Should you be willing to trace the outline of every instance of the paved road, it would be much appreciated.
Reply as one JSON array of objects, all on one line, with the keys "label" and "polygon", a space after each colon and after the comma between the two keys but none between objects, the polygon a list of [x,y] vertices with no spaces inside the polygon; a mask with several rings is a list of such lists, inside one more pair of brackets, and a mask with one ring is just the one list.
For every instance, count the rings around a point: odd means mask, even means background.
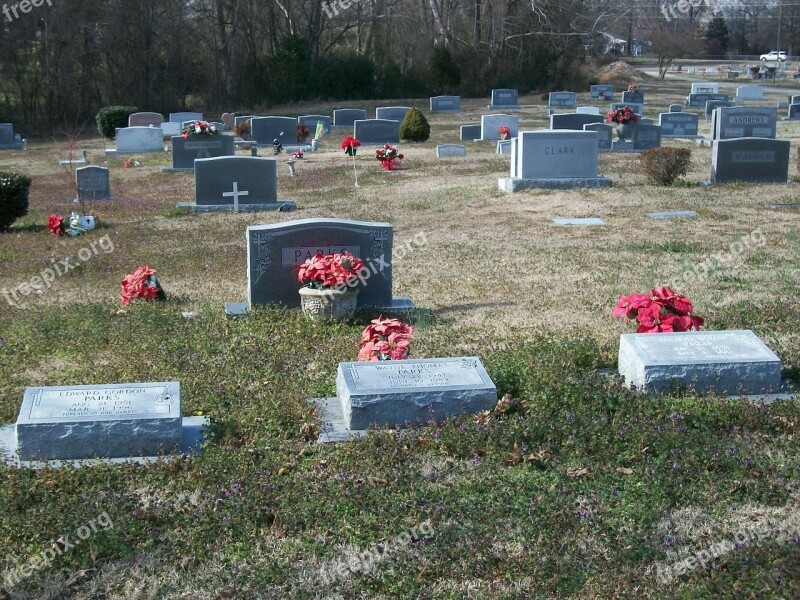
[{"label": "paved road", "polygon": [[[766,85],[761,84],[759,80],[742,79],[730,80],[725,79],[721,80],[713,78],[705,79],[701,79],[694,77],[682,72],[673,72],[671,71],[666,74],[665,79],[690,82],[709,81],[717,83],[721,89],[735,89],[741,85],[752,84],[761,85],[765,93],[770,93],[786,95],[800,95],[800,87],[782,87]],[[657,68],[642,68],[641,71],[656,78],[660,76]]]}]

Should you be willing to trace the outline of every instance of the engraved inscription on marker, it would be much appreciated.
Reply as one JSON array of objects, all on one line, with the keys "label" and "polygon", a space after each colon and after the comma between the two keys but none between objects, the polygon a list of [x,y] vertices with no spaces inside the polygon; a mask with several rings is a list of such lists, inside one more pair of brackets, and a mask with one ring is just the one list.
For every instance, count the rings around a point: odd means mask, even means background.
[{"label": "engraved inscription on marker", "polygon": [[361,258],[361,248],[358,246],[318,246],[314,247],[302,247],[282,248],[282,266],[287,267],[294,267],[303,263],[307,260],[312,258],[319,252],[326,256],[329,254],[336,253],[342,254],[346,251],[350,253],[357,258]]}]

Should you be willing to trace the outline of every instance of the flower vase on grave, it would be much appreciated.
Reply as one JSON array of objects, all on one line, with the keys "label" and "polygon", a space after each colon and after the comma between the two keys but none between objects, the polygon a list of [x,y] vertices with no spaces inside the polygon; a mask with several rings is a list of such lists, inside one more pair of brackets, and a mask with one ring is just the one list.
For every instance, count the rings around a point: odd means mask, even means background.
[{"label": "flower vase on grave", "polygon": [[635,124],[631,123],[619,123],[617,126],[617,130],[618,138],[621,140],[629,141],[632,137],[635,128]]},{"label": "flower vase on grave", "polygon": [[318,289],[302,286],[299,290],[302,310],[305,316],[311,320],[320,320],[337,321],[351,319],[355,313],[357,305],[358,288],[338,289]]}]

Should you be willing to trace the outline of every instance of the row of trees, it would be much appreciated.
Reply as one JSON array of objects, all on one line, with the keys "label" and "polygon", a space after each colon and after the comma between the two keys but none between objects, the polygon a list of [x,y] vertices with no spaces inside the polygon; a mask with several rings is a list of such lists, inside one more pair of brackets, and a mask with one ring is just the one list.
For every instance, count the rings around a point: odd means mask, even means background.
[{"label": "row of trees", "polygon": [[[594,60],[605,56],[608,36],[649,39],[661,47],[682,38],[701,41],[707,28],[711,0],[703,0],[698,9],[672,17],[659,0],[359,0],[57,0],[21,13],[0,15],[0,121],[13,120],[20,130],[49,132],[89,122],[100,107],[115,104],[134,105],[143,110],[203,109],[207,112],[265,110],[275,105],[302,100],[343,100],[388,97],[402,98],[454,92],[467,96],[486,95],[491,87],[508,86],[524,91],[581,88],[593,78]],[[741,0],[736,6],[750,6],[752,10],[723,16],[731,48],[763,47],[764,19],[746,16],[777,10],[763,0]],[[795,7],[787,7],[782,14],[794,24]]]}]

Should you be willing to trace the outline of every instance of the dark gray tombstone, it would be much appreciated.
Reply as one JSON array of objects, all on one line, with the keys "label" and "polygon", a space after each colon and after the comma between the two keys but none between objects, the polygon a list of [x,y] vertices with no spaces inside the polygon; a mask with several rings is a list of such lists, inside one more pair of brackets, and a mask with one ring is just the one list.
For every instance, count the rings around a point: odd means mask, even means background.
[{"label": "dark gray tombstone", "polygon": [[388,310],[413,308],[413,304],[408,298],[392,298],[392,271],[393,229],[389,223],[364,222],[336,219],[322,219],[314,218],[268,225],[253,226],[247,227],[248,267],[248,305],[279,304],[288,307],[300,307],[299,285],[295,269],[318,252],[325,254],[349,252],[363,261],[365,268],[358,298],[358,305],[383,308]]},{"label": "dark gray tombstone", "polygon": [[604,85],[599,84],[595,85],[590,85],[590,97],[593,99],[602,99],[610,101],[613,100],[614,92],[614,85]]},{"label": "dark gray tombstone", "polygon": [[393,106],[391,107],[377,107],[375,111],[375,120],[395,120],[401,122],[404,120],[405,116],[410,109],[410,107]]},{"label": "dark gray tombstone", "polygon": [[632,103],[637,104],[644,104],[644,93],[640,90],[633,91],[624,91],[622,95],[622,102],[628,104]]},{"label": "dark gray tombstone", "polygon": [[800,104],[795,104],[793,103],[789,105],[788,110],[787,117],[784,118],[784,120],[789,120],[800,119]]},{"label": "dark gray tombstone", "polygon": [[76,185],[80,198],[84,201],[110,200],[110,183],[109,168],[97,166],[92,165],[75,169]]},{"label": "dark gray tombstone", "polygon": [[659,125],[661,128],[661,133],[662,137],[697,137],[699,128],[699,119],[698,115],[694,113],[672,112],[659,114]]},{"label": "dark gray tombstone", "polygon": [[643,123],[640,122],[634,129],[632,139],[633,148],[636,152],[660,147],[661,143],[661,129],[658,125]]},{"label": "dark gray tombstone", "polygon": [[777,107],[741,106],[739,107],[722,107],[715,112],[712,127],[712,139],[727,139],[757,137],[775,139],[777,131]]},{"label": "dark gray tombstone", "polygon": [[322,115],[306,115],[298,117],[298,123],[306,125],[312,138],[314,137],[317,128],[317,124],[321,122],[323,125],[323,132],[326,134],[330,134],[332,127],[331,117]]},{"label": "dark gray tombstone", "polygon": [[0,123],[0,149],[8,149],[13,150],[22,149],[23,143],[20,135],[14,133],[13,126],[11,123]]},{"label": "dark gray tombstone", "polygon": [[491,103],[488,107],[489,109],[502,108],[519,108],[518,93],[517,89],[493,89],[491,93]]},{"label": "dark gray tombstone", "polygon": [[601,151],[606,151],[611,150],[612,146],[614,127],[607,123],[591,123],[583,126],[583,131],[594,131],[598,133],[598,149]]},{"label": "dark gray tombstone", "polygon": [[482,128],[480,122],[475,124],[466,124],[460,126],[460,141],[471,141],[481,139]]},{"label": "dark gray tombstone", "polygon": [[284,145],[297,145],[297,128],[298,122],[296,118],[291,117],[269,116],[267,117],[259,117],[251,119],[250,123],[251,131],[251,140],[258,142],[258,144],[264,146],[271,145],[276,138]]},{"label": "dark gray tombstone", "polygon": [[193,170],[195,159],[210,158],[225,156],[231,156],[235,155],[234,136],[223,134],[207,136],[203,135],[186,137],[180,136],[172,137],[172,146],[173,168],[162,168],[162,171],[187,170]]},{"label": "dark gray tombstone", "polygon": [[333,127],[343,127],[352,128],[356,120],[367,120],[367,111],[360,109],[337,109],[333,111]]},{"label": "dark gray tombstone", "polygon": [[575,130],[583,131],[584,125],[594,123],[603,123],[605,119],[603,115],[595,114],[565,113],[555,114],[550,116],[550,130],[558,129]]},{"label": "dark gray tombstone", "polygon": [[549,97],[548,108],[568,108],[575,109],[577,105],[577,95],[575,92],[563,91],[558,92],[550,92]]},{"label": "dark gray tombstone", "polygon": [[670,104],[669,107],[669,112],[682,112],[682,105],[678,104]]},{"label": "dark gray tombstone", "polygon": [[711,100],[706,102],[704,113],[706,118],[709,118],[713,113],[713,111],[719,108],[724,108],[733,107],[734,103],[727,101],[715,100]]},{"label": "dark gray tombstone", "polygon": [[460,96],[436,96],[434,97],[430,97],[430,112],[461,112],[461,105]]},{"label": "dark gray tombstone", "polygon": [[685,106],[689,108],[705,109],[706,103],[710,100],[716,100],[728,102],[730,99],[729,95],[725,94],[701,92],[703,93],[690,93],[687,97]]},{"label": "dark gray tombstone", "polygon": [[392,144],[400,143],[400,121],[395,120],[375,119],[367,119],[365,120],[356,120],[354,124],[354,131],[353,136],[364,145],[382,145],[387,143]]},{"label": "dark gray tombstone", "polygon": [[788,179],[790,144],[789,140],[777,140],[766,138],[736,138],[724,140],[714,140],[712,150],[712,170],[711,181],[715,183],[724,183],[738,181],[764,183],[787,183]]}]

